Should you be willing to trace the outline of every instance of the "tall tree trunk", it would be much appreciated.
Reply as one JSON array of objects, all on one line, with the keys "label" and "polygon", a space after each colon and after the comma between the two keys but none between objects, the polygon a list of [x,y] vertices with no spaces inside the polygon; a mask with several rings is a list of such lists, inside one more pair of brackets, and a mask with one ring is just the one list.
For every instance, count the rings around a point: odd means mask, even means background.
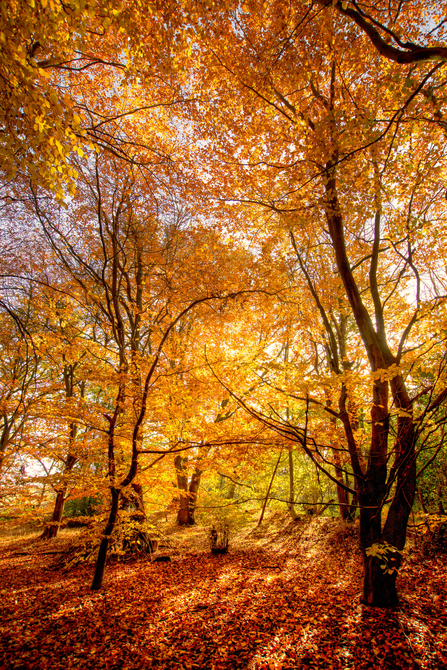
[{"label": "tall tree trunk", "polygon": [[58,532],[60,525],[62,519],[68,483],[66,480],[77,461],[77,457],[71,454],[69,454],[65,462],[62,485],[57,492],[53,514],[50,523],[45,528],[41,536],[41,539],[53,539],[57,537]]},{"label": "tall tree trunk", "polygon": [[294,507],[294,500],[295,496],[294,485],[294,478],[293,457],[293,453],[291,449],[289,449],[288,454],[289,476],[289,500],[287,504],[289,514],[293,520],[300,518]]},{"label": "tall tree trunk", "polygon": [[177,455],[174,460],[177,478],[177,485],[179,492],[179,506],[177,516],[177,525],[195,525],[195,512],[200,481],[203,471],[196,464],[188,487],[188,474],[187,470],[188,458]]},{"label": "tall tree trunk", "polygon": [[193,525],[196,523],[195,518],[195,512],[197,501],[198,492],[200,484],[201,475],[203,474],[203,470],[196,466],[193,473],[191,477],[189,488],[189,497],[188,501],[189,505],[189,524]]},{"label": "tall tree trunk", "polygon": [[418,495],[420,503],[424,513],[428,513],[427,507],[426,507],[424,499],[423,494],[422,488],[419,486],[417,490],[418,490]]},{"label": "tall tree trunk", "polygon": [[261,525],[265,512],[269,497],[271,488],[276,474],[277,469],[279,465],[282,454],[282,451],[281,451],[277,460],[266,494],[263,504],[260,517],[257,526],[258,527]]},{"label": "tall tree trunk", "polygon": [[342,469],[340,455],[337,449],[333,449],[334,464],[335,470],[335,474],[337,481],[337,497],[339,506],[340,516],[344,521],[351,520],[349,508],[348,503],[348,493],[344,487],[342,486],[343,482],[343,471]]},{"label": "tall tree trunk", "polygon": [[179,492],[179,506],[176,523],[181,526],[190,525],[189,493],[188,488],[188,479],[187,468],[188,458],[180,455],[177,455],[174,460],[176,470],[177,484]]},{"label": "tall tree trunk", "polygon": [[101,588],[106,564],[108,549],[110,543],[110,539],[116,524],[118,514],[120,494],[120,490],[115,488],[111,488],[112,502],[109,517],[99,549],[93,581],[91,587],[92,590],[98,590]]},{"label": "tall tree trunk", "polygon": [[[378,197],[370,270],[370,288],[374,306],[375,329],[370,315],[364,304],[348,258],[344,235],[343,216],[338,198],[335,166],[339,156],[336,151],[327,165],[327,173],[325,177],[326,203],[326,217],[339,273],[370,363],[371,372],[376,374],[371,407],[371,430],[370,449],[367,470],[363,472],[359,460],[359,452],[352,431],[352,426],[345,407],[345,395],[341,398],[340,415],[345,428],[354,474],[359,479],[360,525],[360,538],[364,556],[364,580],[363,603],[383,607],[394,607],[398,601],[396,586],[396,570],[389,572],[379,566],[385,563],[373,555],[367,555],[367,550],[377,544],[386,544],[399,550],[404,548],[408,521],[416,491],[415,434],[411,403],[402,377],[397,375],[389,382],[379,374],[399,362],[392,354],[387,343],[383,307],[378,290],[377,273],[380,242],[380,203]],[[389,403],[388,394],[390,384],[393,404],[400,413],[397,420],[397,434],[394,447],[394,461],[388,473]],[[393,488],[395,492],[382,530],[382,508]],[[389,554],[397,569],[400,564],[398,552],[395,557]]]},{"label": "tall tree trunk", "polygon": [[354,483],[355,493],[352,495],[349,506],[349,513],[348,520],[353,521],[355,520],[358,508],[358,484],[357,477],[354,476]]}]

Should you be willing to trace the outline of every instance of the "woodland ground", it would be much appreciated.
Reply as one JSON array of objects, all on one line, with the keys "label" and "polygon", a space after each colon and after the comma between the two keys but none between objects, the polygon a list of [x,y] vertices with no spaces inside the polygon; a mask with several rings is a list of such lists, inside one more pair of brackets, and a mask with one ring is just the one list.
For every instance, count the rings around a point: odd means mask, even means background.
[{"label": "woodland ground", "polygon": [[92,564],[82,565],[67,571],[53,568],[57,554],[47,552],[63,549],[69,540],[70,531],[62,531],[61,537],[49,544],[33,536],[0,538],[0,592],[2,613],[0,624],[0,669],[64,668],[121,670],[141,668],[228,670],[235,668],[251,670],[280,670],[288,668],[354,669],[381,668],[430,669],[447,668],[446,556],[425,557],[414,551],[407,556],[399,576],[400,608],[396,611],[372,609],[360,604],[361,565],[356,528],[328,518],[303,518],[296,522],[277,512],[271,513],[260,530],[246,528],[233,536],[228,555],[212,556],[209,552],[206,528],[167,529],[172,563],[152,563],[146,558],[114,563],[107,568],[103,590],[91,593]]}]

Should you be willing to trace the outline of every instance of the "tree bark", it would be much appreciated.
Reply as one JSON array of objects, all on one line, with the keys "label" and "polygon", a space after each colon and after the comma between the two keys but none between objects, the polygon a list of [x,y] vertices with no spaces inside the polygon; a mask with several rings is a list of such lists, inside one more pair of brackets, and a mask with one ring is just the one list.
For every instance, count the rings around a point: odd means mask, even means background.
[{"label": "tree bark", "polygon": [[177,455],[174,460],[176,470],[177,484],[179,492],[179,506],[176,523],[181,526],[190,525],[190,515],[189,504],[188,481],[187,466],[188,458],[180,455]]},{"label": "tree bark", "polygon": [[187,470],[188,458],[177,455],[174,460],[177,478],[177,484],[179,491],[179,507],[176,521],[177,525],[195,525],[195,511],[201,476],[204,472],[196,465],[193,472],[188,487],[188,474]]},{"label": "tree bark", "polygon": [[300,518],[294,507],[294,497],[295,499],[294,483],[293,455],[291,448],[288,453],[289,477],[289,500],[287,504],[289,514],[293,520]]},{"label": "tree bark", "polygon": [[396,586],[397,568],[390,575],[385,569],[381,567],[382,563],[380,558],[371,556],[367,556],[364,552],[364,558],[363,562],[364,570],[363,593],[362,602],[366,605],[377,607],[395,608],[399,602]]},{"label": "tree bark", "polygon": [[196,466],[193,473],[191,477],[189,488],[189,497],[188,501],[189,505],[189,512],[190,516],[189,523],[190,525],[194,525],[196,523],[195,518],[195,512],[197,501],[198,491],[199,489],[201,476],[204,472]]},{"label": "tree bark", "polygon": [[339,452],[335,449],[333,449],[334,463],[335,470],[335,474],[337,481],[337,498],[339,506],[340,516],[344,521],[351,520],[350,513],[348,503],[348,493],[344,487],[340,484],[343,484],[343,472]]},{"label": "tree bark", "polygon": [[68,484],[66,478],[69,474],[77,461],[77,457],[71,454],[69,454],[65,463],[63,475],[63,482],[61,487],[57,492],[52,518],[49,524],[45,528],[41,536],[41,539],[53,539],[57,537],[58,532],[62,518]]},{"label": "tree bark", "polygon": [[276,473],[277,469],[279,465],[282,454],[282,452],[280,452],[279,456],[275,465],[275,466],[266,494],[263,504],[260,517],[257,526],[258,528],[261,524],[265,513],[265,511],[268,501],[270,492]]},{"label": "tree bark", "polygon": [[110,539],[116,523],[118,514],[120,494],[120,490],[115,488],[111,488],[112,502],[109,517],[99,549],[94,576],[91,588],[93,590],[99,590],[102,586],[103,579],[107,557],[108,550]]},{"label": "tree bark", "polygon": [[[341,397],[340,416],[344,425],[354,473],[359,483],[360,523],[360,540],[364,555],[365,566],[363,603],[381,607],[395,607],[398,601],[395,570],[391,575],[381,568],[379,559],[366,555],[366,550],[374,544],[386,543],[401,551],[405,544],[407,526],[416,488],[415,431],[411,404],[402,376],[396,375],[390,382],[381,376],[375,376],[371,409],[371,432],[369,457],[366,473],[362,468],[349,417],[344,408],[346,394]],[[338,198],[334,156],[327,164],[327,176],[325,181],[326,199],[326,216],[338,268],[358,331],[363,341],[372,373],[379,373],[398,363],[389,348],[386,338],[383,308],[378,291],[376,271],[380,237],[380,206],[375,217],[375,229],[370,271],[370,288],[374,306],[376,329],[364,304],[347,255],[342,215]],[[399,410],[404,410],[398,415],[393,464],[388,473],[389,403],[389,389],[391,389],[393,405]],[[394,493],[385,523],[382,529],[382,507],[395,484]]]}]

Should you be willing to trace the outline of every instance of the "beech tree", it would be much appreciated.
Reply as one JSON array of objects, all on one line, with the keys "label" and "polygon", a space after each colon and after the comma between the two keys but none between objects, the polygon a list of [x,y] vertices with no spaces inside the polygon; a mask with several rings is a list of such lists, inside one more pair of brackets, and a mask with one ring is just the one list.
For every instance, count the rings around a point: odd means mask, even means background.
[{"label": "beech tree", "polygon": [[[127,488],[136,483],[142,455],[154,454],[153,463],[170,453],[180,452],[185,448],[179,442],[176,449],[151,448],[147,435],[158,434],[166,413],[157,396],[165,383],[175,387],[175,377],[180,373],[171,365],[176,359],[175,337],[178,324],[191,312],[210,302],[233,299],[237,293],[234,289],[241,280],[222,273],[222,268],[231,261],[231,253],[225,261],[225,249],[213,233],[194,229],[178,202],[167,193],[148,191],[148,182],[127,166],[105,156],[93,158],[94,167],[84,164],[84,180],[66,213],[34,191],[32,199],[36,215],[55,260],[70,278],[71,288],[66,290],[82,306],[86,326],[83,336],[90,365],[83,365],[82,377],[87,386],[87,394],[78,398],[80,409],[78,421],[103,435],[103,445],[107,452],[107,475],[111,500],[110,512],[99,551],[92,589],[101,588],[109,543],[118,518],[120,500]],[[213,258],[206,255],[214,244],[218,248],[221,261],[220,272],[216,273]],[[91,385],[102,387],[102,393],[92,398],[88,390]]]},{"label": "beech tree", "polygon": [[[297,424],[261,410],[239,397],[240,403],[271,428],[309,449],[310,416],[315,403],[342,428],[356,487],[350,486],[332,474],[340,465],[332,459],[330,468],[309,450],[317,465],[359,501],[361,543],[364,555],[364,603],[390,607],[398,603],[395,582],[415,492],[417,443],[429,417],[445,397],[442,358],[443,335],[437,336],[439,319],[443,324],[444,280],[442,253],[437,241],[445,208],[442,176],[445,166],[443,129],[433,119],[430,90],[443,95],[442,61],[426,62],[416,68],[418,46],[399,45],[409,56],[392,64],[373,51],[379,46],[357,11],[327,7],[319,16],[317,6],[251,3],[208,14],[201,54],[208,67],[205,75],[210,100],[219,100],[220,106],[204,101],[196,117],[204,136],[213,137],[214,154],[201,157],[215,176],[213,192],[217,198],[252,206],[258,218],[266,210],[264,239],[286,256],[282,240],[289,240],[326,334],[328,360],[339,385],[338,395],[330,394],[331,404],[308,391],[292,394],[305,405],[306,423]],[[435,343],[438,348],[438,371],[429,393],[423,420],[413,412],[413,402],[422,389],[414,388],[411,373]],[[361,412],[365,412],[364,395],[370,394],[367,447],[360,436],[353,406],[359,401],[360,385],[356,391],[354,380],[360,379],[355,365],[363,372]],[[417,19],[423,7],[403,9],[399,19],[410,39],[424,30]],[[340,311],[349,314],[352,331],[344,345],[336,334],[340,324],[332,316]],[[357,19],[361,32],[347,28],[344,14]],[[424,278],[430,265],[434,270],[430,288]],[[386,555],[386,570],[377,556]],[[232,162],[231,182],[225,168]],[[410,63],[403,74],[399,62]],[[431,55],[442,59],[442,53],[434,50]],[[376,29],[385,30],[370,18]]]},{"label": "beech tree", "polygon": [[[131,1],[68,7],[40,0],[35,10],[19,0],[0,19],[1,71],[7,94],[0,115],[4,130],[0,144],[8,200],[19,200],[31,182],[32,201],[55,267],[66,273],[65,293],[83,311],[86,350],[93,361],[81,379],[102,393],[78,398],[79,415],[67,423],[72,431],[79,422],[101,436],[106,452],[111,509],[93,587],[101,585],[110,536],[116,522],[120,498],[137,477],[141,455],[175,455],[180,488],[185,490],[184,448],[146,449],[151,429],[158,436],[168,413],[154,392],[174,380],[182,363],[174,350],[177,325],[194,312],[207,322],[203,305],[261,288],[280,295],[281,305],[246,305],[250,346],[213,344],[220,356],[199,358],[202,365],[211,368],[250,416],[248,441],[263,448],[274,431],[279,449],[300,448],[336,485],[341,510],[359,507],[364,567],[364,603],[386,607],[397,603],[396,576],[417,485],[416,463],[429,468],[442,444],[439,434],[445,421],[445,181],[446,19],[444,3],[378,1],[370,9],[356,2],[257,0],[211,4],[206,0],[166,3],[147,12]],[[286,321],[291,356],[281,362],[276,355],[283,345]],[[170,426],[164,444],[178,445],[177,426]],[[209,444],[195,424],[189,443]],[[185,225],[184,210],[195,217],[195,225]],[[194,339],[203,349],[204,339],[197,328]],[[39,279],[50,285],[56,271]],[[195,496],[200,462],[190,495]]]},{"label": "beech tree", "polygon": [[56,312],[58,322],[57,327],[58,332],[52,343],[54,349],[50,352],[51,345],[46,337],[44,347],[47,351],[47,359],[54,361],[56,369],[62,377],[62,391],[68,416],[66,422],[66,444],[64,452],[60,456],[62,471],[51,483],[56,495],[53,512],[50,523],[46,527],[42,535],[42,539],[51,539],[57,536],[63,513],[70,480],[73,476],[73,469],[81,457],[86,455],[82,453],[87,432],[89,428],[84,426],[79,431],[80,425],[73,419],[76,412],[74,404],[82,403],[85,396],[86,388],[85,379],[79,379],[82,360],[88,352],[75,341],[80,336],[79,325],[75,323],[79,318],[79,313],[73,320],[72,303],[63,305],[60,299]]}]

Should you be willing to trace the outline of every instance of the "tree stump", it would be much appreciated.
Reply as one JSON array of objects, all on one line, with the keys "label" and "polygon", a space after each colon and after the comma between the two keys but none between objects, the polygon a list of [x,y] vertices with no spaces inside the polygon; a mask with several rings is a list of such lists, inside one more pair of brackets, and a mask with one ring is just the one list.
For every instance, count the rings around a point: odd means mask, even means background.
[{"label": "tree stump", "polygon": [[227,523],[222,523],[217,526],[217,528],[213,525],[210,531],[210,546],[212,554],[216,555],[220,555],[224,554],[228,552],[229,540],[229,527]]}]

